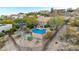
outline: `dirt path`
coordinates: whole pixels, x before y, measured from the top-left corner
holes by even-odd
[[[18,50],[10,38],[6,43],[5,46],[0,50],[3,51],[18,51]]]
[[[64,25],[57,33],[50,43],[49,44],[46,49],[47,51],[51,51],[56,50],[55,47],[56,47],[55,44],[60,38],[61,35],[62,37],[65,32],[67,27],[67,25]]]

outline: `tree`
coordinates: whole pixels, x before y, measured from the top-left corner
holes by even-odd
[[[32,17],[26,16],[25,15],[24,20],[27,24],[27,27],[31,28],[35,28],[33,27],[36,26],[38,22],[37,17]]]
[[[29,13],[25,16],[32,16],[36,18],[37,18],[37,14],[35,13],[31,13],[33,12]]]
[[[8,19],[4,20],[2,20],[1,23],[4,24],[15,24],[14,20]]]
[[[64,24],[64,18],[59,16],[57,16],[55,17],[50,19],[48,23],[51,29],[55,29]]]
[[[15,23],[18,23],[25,22],[24,19],[20,19],[18,17],[15,21]]]

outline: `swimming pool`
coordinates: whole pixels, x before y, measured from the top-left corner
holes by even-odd
[[[38,34],[44,34],[48,31],[46,29],[42,29],[36,28],[37,29],[33,29],[32,32]]]

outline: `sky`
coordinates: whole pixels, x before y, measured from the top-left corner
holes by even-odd
[[[62,8],[71,8],[69,7],[75,8],[79,7],[79,0],[0,0],[0,7],[49,7]]]
[[[0,15],[7,15],[20,13],[25,13],[32,12],[36,12],[44,10],[46,10],[50,11],[51,8],[47,7],[0,7]]]
[[[71,8],[75,9],[75,8],[79,7],[79,0],[0,0],[0,15],[3,14],[10,14],[22,12],[27,12],[25,13],[32,11],[30,12],[35,11],[44,10],[48,10],[51,9],[47,7],[53,7],[55,9],[64,9]],[[21,8],[16,8],[19,7]],[[4,8],[1,8],[2,7]],[[8,8],[5,8],[6,7]],[[9,7],[10,7],[10,8],[9,9]],[[13,9],[13,7],[14,7],[14,8]],[[23,7],[23,8],[22,9],[22,7]],[[25,8],[26,7],[28,8]],[[35,7],[37,8],[34,8]],[[39,9],[39,7],[40,7],[40,8]]]

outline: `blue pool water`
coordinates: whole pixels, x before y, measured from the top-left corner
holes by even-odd
[[[37,34],[44,34],[48,31],[45,29],[41,29],[35,28],[37,29],[34,29],[31,31]]]

